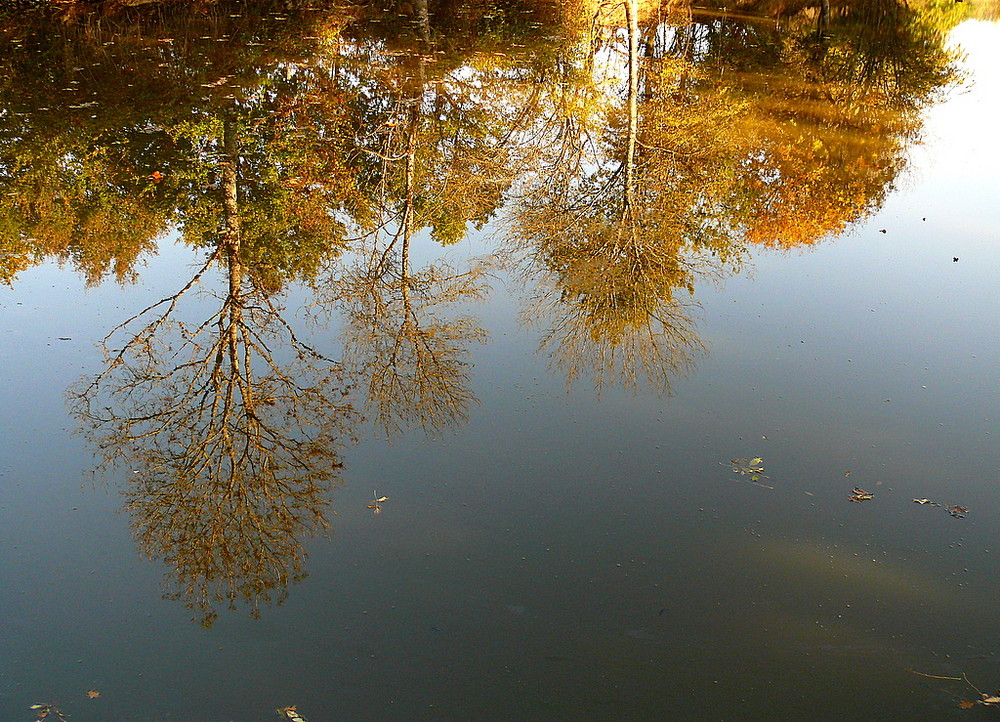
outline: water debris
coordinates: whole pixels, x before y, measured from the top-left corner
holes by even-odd
[[[940,680],[961,681],[965,683],[979,694],[980,698],[975,701],[964,699],[960,699],[958,705],[960,709],[972,709],[977,703],[982,705],[1000,709],[1000,691],[995,695],[989,695],[983,692],[971,682],[966,674],[963,672],[961,677],[946,676],[923,673],[909,668],[908,672],[927,678]]]
[[[926,498],[914,498],[912,502],[922,505],[927,505],[942,508],[946,510],[950,516],[957,518],[965,518],[965,515],[969,513],[969,509],[963,505],[948,505],[939,503]]]
[[[852,492],[848,497],[851,502],[861,502],[873,499],[875,495],[856,486],[855,485]]]
[[[379,496],[376,491],[373,490],[373,494],[374,498],[372,503],[367,506],[367,508],[372,509],[374,514],[378,514],[381,513],[381,503],[386,502],[389,498],[386,496]]]
[[[755,457],[750,459],[740,458],[734,459],[730,461],[733,472],[743,476],[749,477],[748,482],[769,489],[773,489],[774,487],[763,483],[759,480],[769,478],[764,473],[763,459],[759,457]]]
[[[294,722],[307,722],[306,718],[301,715],[297,710],[297,707],[293,705],[288,707],[278,709],[277,711],[280,716],[287,720],[290,720]]]
[[[63,713],[53,704],[34,704],[29,707],[35,714],[37,719],[46,719],[51,717],[62,722],[67,722],[68,716]]]

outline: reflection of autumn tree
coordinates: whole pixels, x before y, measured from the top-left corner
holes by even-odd
[[[730,98],[746,109],[734,127],[742,143],[737,181],[728,209],[743,226],[746,240],[772,245],[791,246],[814,242],[841,232],[880,206],[906,162],[906,148],[919,137],[919,111],[936,97],[936,92],[954,79],[953,54],[946,50],[937,18],[893,0],[867,0],[835,8],[827,30],[819,40],[800,21],[781,32],[772,25],[741,18],[704,19],[703,66],[716,68],[723,85],[710,76],[702,91]]]
[[[653,243],[622,237],[613,226],[573,228],[585,236],[574,238],[569,228],[546,228],[543,224],[523,231],[537,234],[534,264],[544,269],[535,304],[528,309],[527,316],[551,324],[543,336],[542,349],[551,356],[554,366],[565,373],[570,383],[581,376],[591,376],[598,388],[617,382],[633,389],[645,383],[662,392],[669,392],[673,379],[687,370],[701,350],[685,301],[675,295],[676,285],[687,273],[678,267],[677,257]]]
[[[409,238],[395,238],[398,248],[375,245],[363,252],[361,261],[334,280],[335,299],[346,311],[347,324],[344,341],[344,363],[367,394],[366,405],[369,415],[390,433],[417,426],[429,432],[464,419],[475,398],[469,388],[469,345],[484,339],[486,333],[469,317],[445,316],[442,311],[453,305],[482,298],[481,268],[458,272],[439,262],[414,272],[410,270]]]
[[[345,271],[336,267],[319,291],[323,299],[346,310],[345,363],[364,385],[369,409],[375,421],[391,433],[412,425],[431,431],[463,419],[475,400],[469,388],[468,347],[485,336],[471,318],[446,314],[446,308],[482,297],[481,266],[459,271],[440,261],[414,271],[410,256],[413,237],[426,228],[431,238],[444,246],[462,240],[471,225],[479,228],[495,214],[518,171],[514,164],[516,132],[523,110],[509,102],[511,68],[506,64],[470,62],[457,68],[453,60],[432,54],[432,33],[418,12],[417,42],[403,45],[399,53],[366,55],[359,96],[376,100],[356,105],[356,152],[360,160],[360,185],[368,196],[373,216],[361,225],[355,264]]]
[[[0,115],[0,275],[9,281],[18,269],[47,255],[70,260],[95,283],[110,271],[123,281],[142,252],[152,252],[160,235],[178,226],[189,243],[211,246],[217,242],[219,168],[217,161],[224,117],[236,124],[241,144],[243,256],[257,267],[261,282],[275,290],[288,277],[308,277],[344,234],[343,213],[364,215],[363,203],[354,191],[350,161],[338,143],[340,96],[330,87],[327,70],[311,64],[317,40],[303,41],[301,36],[337,28],[339,13],[327,15],[322,26],[305,21],[283,22],[246,12],[239,15],[174,15],[130,25],[93,20],[68,29],[37,21],[0,35],[5,52],[6,77],[0,93],[5,112]]]
[[[77,409],[107,466],[121,461],[136,472],[125,495],[141,548],[172,565],[179,596],[211,622],[215,603],[244,601],[253,607],[282,595],[286,584],[302,575],[302,537],[325,526],[326,493],[340,468],[338,452],[352,417],[339,368],[298,340],[244,258],[237,183],[238,159],[235,128],[229,124],[222,143],[224,154],[220,185],[221,241],[185,288],[127,320],[108,337],[108,369],[75,394]],[[215,263],[223,266],[226,285],[218,312],[196,325],[178,320],[179,304]]]
[[[620,53],[621,60],[610,67],[622,77],[622,102],[613,98],[583,106],[554,98],[555,118],[562,109],[606,116],[602,124],[578,115],[549,126],[558,132],[549,136],[538,180],[516,208],[516,233],[541,279],[539,305],[528,312],[553,320],[542,346],[571,381],[584,373],[592,374],[598,387],[616,381],[632,388],[644,382],[668,393],[673,378],[687,368],[700,349],[684,300],[675,291],[693,292],[695,277],[719,271],[721,259],[728,262],[739,256],[718,224],[706,220],[720,169],[717,148],[696,141],[712,141],[716,121],[727,116],[726,109],[701,105],[694,112],[686,100],[679,101],[668,74],[689,69],[682,64],[653,70],[642,54],[638,2],[621,3],[624,28],[605,28],[593,44],[595,55]],[[606,128],[600,136],[565,131],[596,126]],[[567,83],[565,92],[576,95],[576,89]]]
[[[452,215],[447,208],[459,205],[458,198],[439,196],[440,210],[424,215],[429,206],[428,177],[443,176],[445,189],[457,185],[468,187],[468,167],[456,182],[447,182],[456,165],[470,161],[454,155],[455,145],[445,156],[443,174],[428,165],[436,161],[419,152],[423,119],[423,59],[419,60],[409,93],[395,100],[396,114],[387,121],[372,178],[379,191],[374,198],[383,215],[373,229],[366,233],[357,254],[360,260],[346,272],[336,271],[324,294],[346,308],[348,321],[345,343],[345,362],[365,384],[368,407],[376,420],[390,433],[404,426],[419,426],[429,432],[464,418],[474,398],[468,387],[467,346],[485,335],[469,318],[441,318],[438,310],[461,301],[480,297],[482,290],[476,271],[457,273],[438,263],[414,273],[411,267],[410,251],[413,235],[424,222],[432,224],[432,235],[444,242],[459,239],[465,230],[465,214]],[[491,191],[490,209],[497,201],[495,189]],[[488,187],[493,181],[488,176],[482,180]]]
[[[170,211],[156,194],[153,181],[123,167],[113,148],[95,148],[86,137],[85,127],[61,128],[52,111],[37,112],[32,108],[0,119],[0,263],[0,280],[11,283],[17,272],[49,255],[72,263],[85,274],[89,283],[96,283],[109,272],[121,281],[127,279],[139,255],[155,248],[155,240],[166,231]],[[30,113],[36,116],[30,123],[24,116]]]
[[[359,185],[377,209],[378,222],[383,228],[407,225],[415,232],[427,227],[435,241],[448,245],[463,239],[470,225],[479,228],[494,215],[516,173],[511,158],[515,111],[502,102],[507,86],[500,71],[476,70],[469,67],[445,68],[441,59],[434,63],[424,47],[415,47],[403,54],[364,53],[364,66],[354,108],[355,147],[351,151],[359,156]],[[342,82],[359,83],[355,75],[346,72]]]

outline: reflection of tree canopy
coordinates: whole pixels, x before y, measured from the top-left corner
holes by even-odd
[[[140,254],[155,249],[155,241],[171,227],[179,227],[190,243],[210,246],[217,242],[219,156],[224,123],[233,125],[241,140],[243,255],[273,288],[289,277],[309,276],[345,233],[337,212],[362,213],[349,170],[350,159],[339,145],[341,117],[326,112],[331,106],[322,75],[305,64],[315,43],[298,39],[302,25],[229,14],[129,26],[90,24],[66,29],[40,23],[22,25],[5,37],[8,81],[0,88],[4,109],[0,122],[0,207],[4,220],[2,249],[23,262],[47,254],[72,259],[95,282],[110,268],[122,279]]]
[[[906,148],[919,137],[919,112],[954,76],[953,55],[944,49],[943,38],[932,17],[890,0],[863,0],[837,9],[824,36],[818,40],[804,30],[790,39],[772,26],[740,20],[727,21],[736,28],[716,55],[729,79],[728,94],[742,102],[745,112],[736,129],[742,137],[739,185],[734,191],[734,217],[742,219],[747,241],[786,246],[811,243],[842,231],[879,207],[906,163]]]
[[[594,31],[586,46],[569,46],[555,65],[558,71],[536,117],[537,169],[514,213],[516,234],[540,280],[541,306],[549,308],[552,325],[542,344],[572,378],[588,366],[599,386],[614,376],[632,385],[644,377],[662,390],[699,348],[675,289],[692,291],[696,278],[738,267],[744,242],[788,246],[814,242],[841,231],[879,206],[905,163],[905,149],[918,135],[920,109],[953,77],[953,56],[945,51],[938,21],[893,0],[866,0],[838,9],[819,40],[809,25],[791,23],[791,31],[742,17],[631,0],[593,5]]]
[[[450,306],[484,297],[479,266],[460,272],[439,261],[415,272],[410,270],[408,239],[399,239],[400,251],[372,244],[353,267],[337,273],[327,299],[345,310],[344,364],[366,395],[365,406],[374,421],[391,433],[417,426],[429,433],[464,419],[475,398],[469,388],[469,345],[484,339],[486,333],[468,316],[444,316],[442,311]]]
[[[122,460],[137,472],[125,495],[142,549],[172,565],[177,594],[211,621],[217,602],[243,600],[253,607],[283,594],[287,583],[302,574],[302,536],[325,526],[326,495],[340,467],[339,450],[359,417],[343,399],[355,373],[367,380],[375,416],[388,425],[416,423],[429,430],[461,418],[474,400],[467,387],[466,346],[483,334],[469,319],[441,320],[432,309],[480,291],[471,273],[439,273],[440,266],[412,273],[408,256],[410,239],[429,203],[464,211],[467,207],[455,193],[461,173],[476,152],[475,142],[455,142],[455,128],[476,129],[473,122],[440,128],[442,153],[418,153],[418,136],[437,125],[438,102],[427,106],[422,86],[396,70],[384,71],[401,79],[384,118],[376,125],[364,111],[365,91],[352,83],[360,74],[353,60],[314,56],[292,65],[286,53],[278,60],[258,56],[250,67],[224,55],[195,93],[207,93],[198,104],[185,83],[165,86],[179,95],[177,117],[147,115],[110,137],[102,127],[80,134],[79,152],[52,152],[51,167],[96,168],[77,163],[76,155],[113,153],[125,177],[134,177],[160,211],[158,233],[175,224],[188,244],[206,249],[206,264],[182,290],[125,321],[107,340],[108,369],[76,392],[76,407],[107,466]],[[328,294],[350,305],[354,327],[371,331],[349,350],[349,368],[321,357],[297,339],[273,298],[289,279],[313,280],[321,292],[317,271],[341,255],[349,228],[374,243],[383,229],[394,225],[406,230],[380,252],[382,264],[367,295],[355,296],[361,276],[348,274]],[[219,265],[227,287],[217,313],[195,323],[180,321],[183,300]],[[171,52],[183,42],[173,33],[165,68],[176,73],[196,58]],[[93,241],[95,233],[77,223],[72,243]],[[491,212],[499,196],[495,179],[484,180],[494,199],[484,212]],[[448,221],[448,208],[432,215],[430,225]],[[57,131],[71,137],[78,130],[66,122]],[[357,364],[371,341],[369,362]],[[33,188],[20,188],[30,206]],[[365,317],[371,298],[379,310]],[[20,134],[10,144],[21,152]],[[370,137],[386,139],[373,148]]]
[[[264,602],[302,572],[302,536],[323,526],[326,491],[336,480],[340,447],[358,417],[342,395],[358,386],[373,418],[390,432],[417,425],[428,432],[463,419],[471,406],[469,346],[485,336],[476,322],[453,309],[484,294],[483,267],[453,268],[443,261],[414,269],[410,245],[423,233],[445,246],[502,217],[538,293],[527,314],[544,326],[542,347],[570,380],[590,374],[599,387],[615,382],[665,391],[702,351],[691,318],[695,286],[740,268],[748,244],[801,246],[840,232],[880,205],[905,164],[905,149],[919,136],[919,111],[952,76],[952,57],[943,49],[941,29],[954,19],[950,10],[883,0],[836,4],[818,22],[797,3],[773,2],[782,28],[718,8],[643,0],[575,4],[414,2],[359,5],[276,16],[220,0],[200,14],[162,8],[88,20],[84,2],[61,4],[62,20],[0,23],[0,278],[5,282],[46,255],[70,262],[94,284],[109,275],[128,281],[138,260],[171,230],[206,255],[205,265],[182,291],[121,324],[108,341],[108,369],[78,391],[76,407],[108,462],[119,458],[137,472],[126,494],[141,547],[173,565],[180,596],[211,619],[216,601]],[[337,363],[322,358],[295,336],[274,299],[295,280],[310,283],[319,301],[346,312],[344,355]],[[218,267],[226,283],[217,310],[192,323],[181,320],[192,291]]]
[[[267,293],[254,284],[239,255],[239,223],[231,224],[222,243],[182,291],[147,308],[115,329],[105,344],[122,343],[119,350],[108,349],[108,369],[75,393],[76,409],[104,459],[104,468],[120,461],[136,473],[125,495],[140,545],[150,556],[162,558],[173,567],[180,598],[203,613],[206,624],[214,617],[214,602],[243,600],[253,606],[283,594],[285,585],[302,575],[302,536],[325,527],[326,495],[340,468],[339,451],[349,434],[354,413],[344,398],[347,390],[339,368],[298,340]],[[198,324],[177,320],[178,304],[215,262],[222,262],[227,286],[218,311]]]

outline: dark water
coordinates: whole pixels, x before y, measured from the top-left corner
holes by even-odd
[[[635,124],[630,124],[626,22],[610,16],[594,43],[568,20],[537,13],[526,18],[454,16],[452,28],[391,21],[362,33],[345,20],[209,18],[166,25],[10,29],[2,121],[3,238],[0,343],[0,706],[3,720],[32,719],[31,704],[54,704],[74,720],[267,720],[291,704],[307,719],[945,719],[985,713],[958,709],[975,691],[998,686],[999,468],[994,426],[1000,407],[996,240],[997,25],[906,16],[880,56],[849,13],[832,19],[826,55],[817,55],[811,18],[761,24],[703,19],[688,25],[641,15]],[[754,483],[730,464],[759,457],[766,476]],[[851,51],[884,70],[878,77],[856,70]],[[855,485],[875,497],[852,504]]]

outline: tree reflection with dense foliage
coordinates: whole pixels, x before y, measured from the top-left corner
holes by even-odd
[[[279,595],[302,572],[303,536],[324,526],[327,491],[337,479],[342,444],[356,432],[362,409],[390,434],[415,426],[429,432],[462,421],[473,406],[470,348],[486,334],[460,307],[486,296],[489,261],[414,263],[419,235],[448,248],[492,221],[511,236],[510,255],[534,291],[524,314],[542,327],[542,349],[567,378],[666,392],[704,351],[695,331],[695,288],[739,270],[753,244],[791,248],[811,244],[847,229],[880,205],[905,165],[905,149],[919,136],[919,111],[953,76],[953,60],[941,41],[948,14],[885,0],[861,0],[815,17],[782,4],[780,22],[761,22],[710,7],[642,0],[518,5],[406,3],[393,12],[367,4],[271,16],[220,0],[202,13],[135,10],[136,24],[86,20],[87,2],[62,4],[64,22],[8,23],[0,27],[5,81],[0,90],[0,277],[5,282],[47,256],[69,261],[93,284],[110,275],[126,283],[169,230],[203,254],[202,268],[178,292],[127,320],[107,339],[108,369],[76,391],[77,407],[107,463],[119,458],[137,472],[125,495],[142,548],[172,564],[180,596],[211,620],[217,601],[257,603]],[[311,288],[318,307],[344,312],[343,356],[328,359],[295,336],[277,301],[289,283]],[[219,307],[197,316],[196,288],[221,270]]]
[[[641,34],[638,2],[627,2],[622,13],[599,13],[596,36],[587,43],[583,66],[595,69],[600,57],[609,58],[603,71],[624,76],[624,102],[602,90],[593,70],[583,75],[584,88],[570,82],[555,86],[568,96],[590,98],[583,104],[555,94],[550,103],[538,176],[515,209],[515,234],[538,281],[537,304],[530,309],[531,318],[552,320],[541,345],[570,381],[588,373],[599,388],[613,381],[634,388],[645,383],[664,393],[702,350],[688,312],[696,277],[715,274],[738,263],[740,252],[725,233],[725,227],[706,216],[721,174],[718,130],[733,111],[707,103],[698,106],[678,100],[667,75],[691,72],[685,65],[657,65],[640,56],[639,45],[652,41]],[[570,59],[561,65],[572,68]]]
[[[571,380],[587,372],[599,387],[616,378],[633,387],[644,379],[663,392],[700,350],[681,289],[693,293],[696,280],[723,276],[738,269],[749,243],[788,247],[814,243],[841,231],[879,207],[905,163],[905,150],[919,135],[919,111],[954,78],[953,58],[934,22],[891,0],[868,0],[837,11],[821,39],[799,21],[783,31],[768,23],[687,7],[628,1],[593,5],[592,36],[575,46],[559,67],[571,69],[542,104],[538,174],[514,210],[516,238],[538,285],[539,305],[552,321],[541,345]],[[863,42],[849,31],[860,19],[869,23]],[[893,47],[888,50],[872,39],[877,35]],[[537,306],[527,315],[539,318]]]
[[[146,121],[147,142],[130,144],[120,157],[131,167],[157,168],[149,181],[188,243],[206,250],[203,265],[180,290],[120,324],[106,339],[107,370],[74,391],[74,406],[102,459],[102,471],[119,462],[135,473],[124,493],[140,548],[171,565],[173,593],[196,611],[204,624],[213,621],[218,604],[245,603],[256,613],[261,603],[282,599],[288,582],[303,576],[304,537],[325,528],[330,488],[339,478],[341,448],[351,437],[357,421],[341,366],[301,341],[284,318],[276,296],[288,281],[311,279],[326,259],[342,252],[345,227],[335,214],[351,202],[351,182],[341,170],[344,155],[332,151],[302,118],[316,112],[315,103],[290,101],[309,81],[309,73],[299,73],[295,92],[273,92],[288,80],[280,61],[242,72],[240,86],[203,98],[196,112],[167,127]],[[218,309],[206,317],[189,320],[201,305],[193,297],[207,277],[220,270],[224,281]],[[211,85],[220,89],[238,73],[226,67]],[[176,72],[186,56],[176,57]]]
[[[142,549],[174,566],[179,597],[202,613],[205,624],[213,620],[215,603],[245,601],[256,611],[258,603],[281,597],[288,582],[302,575],[302,537],[324,527],[329,488],[338,477],[341,449],[356,419],[339,366],[298,340],[272,299],[266,274],[262,280],[244,258],[236,173],[236,135],[229,123],[222,144],[225,159],[221,184],[223,223],[220,243],[185,287],[121,324],[107,339],[109,368],[76,393],[76,408],[104,459],[103,469],[120,460],[136,473],[126,492],[127,504]],[[226,283],[219,310],[197,324],[178,320],[178,305],[215,263],[222,267]],[[121,349],[111,350],[108,344],[121,342]]]
[[[468,385],[468,347],[484,338],[484,331],[469,317],[445,317],[441,312],[445,307],[483,297],[482,266],[476,263],[461,272],[440,261],[413,272],[410,247],[415,233],[428,227],[431,237],[445,246],[463,238],[469,223],[481,224],[494,213],[513,174],[506,164],[504,111],[473,103],[468,85],[447,73],[429,78],[428,33],[425,29],[411,54],[396,62],[368,62],[367,82],[371,97],[379,99],[366,117],[367,132],[360,145],[368,161],[364,176],[377,223],[363,227],[353,250],[357,261],[348,266],[336,263],[316,290],[321,301],[344,309],[346,317],[344,362],[366,393],[366,406],[373,418],[390,434],[415,425],[429,432],[464,419],[474,399]]]

